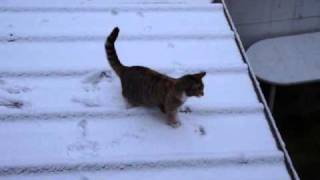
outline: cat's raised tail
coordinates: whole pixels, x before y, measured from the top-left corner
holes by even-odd
[[[114,71],[115,71],[118,76],[121,76],[122,72],[125,68],[125,67],[120,61],[117,54],[114,44],[118,36],[119,32],[120,31],[118,27],[115,27],[111,33],[109,35],[106,40],[105,45],[105,49],[107,57],[108,60],[110,65]]]

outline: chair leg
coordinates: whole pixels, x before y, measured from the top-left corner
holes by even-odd
[[[269,107],[271,112],[273,112],[275,100],[276,94],[276,85],[271,85],[270,89],[269,100]]]

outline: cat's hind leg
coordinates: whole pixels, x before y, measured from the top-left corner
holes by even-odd
[[[129,109],[139,106],[139,105],[131,101],[124,97],[124,98],[126,109]]]
[[[166,112],[165,108],[163,104],[161,104],[158,106],[160,110],[162,113],[166,113]]]
[[[167,124],[174,128],[177,128],[181,126],[181,122],[178,120],[177,119],[177,112],[170,112],[166,113],[167,115]]]

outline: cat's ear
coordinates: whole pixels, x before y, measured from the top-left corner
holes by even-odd
[[[203,72],[198,73],[194,75],[196,78],[202,79],[206,74],[207,73],[203,71]]]

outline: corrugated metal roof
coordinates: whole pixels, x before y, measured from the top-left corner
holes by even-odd
[[[233,34],[220,4],[188,4],[189,1],[166,1],[174,5],[157,4],[158,1],[148,1],[148,5],[136,3],[124,4],[93,0],[89,1],[74,0],[70,1],[47,1],[33,0],[32,4],[22,0],[6,1],[0,5],[0,58],[6,60],[1,62],[0,71],[0,154],[0,175],[1,179],[136,179],[225,179],[291,179],[285,164],[283,152],[279,150],[264,113],[264,108],[258,98]],[[122,99],[120,83],[107,64],[103,47],[105,37],[115,25],[121,27],[120,38],[116,45],[123,63],[127,65],[144,65],[176,77],[186,73],[202,70],[208,71],[204,80],[205,88],[205,97],[198,99],[190,98],[182,108],[191,108],[191,113],[179,112],[182,127],[174,129],[166,125],[161,114],[157,110],[141,108],[128,108]],[[96,84],[88,83],[88,79],[101,70],[106,70],[108,77]],[[22,108],[14,108],[14,102],[22,102]]]

